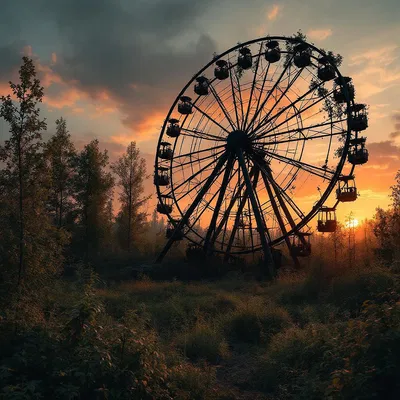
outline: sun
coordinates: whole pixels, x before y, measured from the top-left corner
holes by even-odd
[[[346,221],[345,224],[345,228],[354,228],[358,226],[359,224],[359,223],[358,219],[353,218],[351,219]]]

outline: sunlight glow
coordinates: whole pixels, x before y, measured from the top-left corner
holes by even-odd
[[[354,228],[358,226],[359,224],[359,223],[358,219],[352,218],[353,219],[348,219],[345,223],[345,227],[346,229],[350,228]]]

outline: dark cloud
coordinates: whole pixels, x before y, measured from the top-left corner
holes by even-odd
[[[24,46],[24,42],[18,41],[13,43],[4,45],[2,46],[0,41],[0,82],[7,82],[12,79],[11,73],[20,65],[21,59],[21,51]]]
[[[204,33],[198,23],[203,11],[211,5],[212,0],[148,0],[144,1],[112,0],[38,0],[37,2],[17,0],[6,5],[7,15],[13,15],[18,27],[26,21],[29,29],[29,21],[36,20],[36,25],[51,26],[45,36],[53,32],[54,37],[59,43],[54,43],[54,47],[63,50],[57,52],[58,63],[52,69],[67,82],[94,97],[100,92],[106,91],[116,102],[128,125],[134,125],[156,110],[164,110],[188,79],[210,59],[216,47],[212,39]],[[3,68],[4,72],[16,63],[9,53],[0,59],[13,59]],[[29,43],[35,52],[40,43]],[[15,17],[18,9],[23,11],[19,19]],[[15,28],[13,34],[21,35],[20,28]],[[58,89],[51,88],[52,93]]]

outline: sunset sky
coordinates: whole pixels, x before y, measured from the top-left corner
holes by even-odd
[[[376,207],[388,205],[389,188],[400,165],[400,0],[290,0],[284,1],[190,0],[17,0],[7,1],[3,0],[0,13],[0,94],[8,93],[7,80],[14,80],[23,54],[31,55],[35,60],[46,95],[42,110],[48,122],[47,138],[54,130],[54,121],[61,116],[65,117],[74,140],[79,148],[96,136],[108,151],[112,160],[122,153],[131,140],[135,140],[148,162],[148,172],[152,173],[154,153],[161,126],[171,104],[183,86],[212,56],[240,42],[267,35],[291,35],[301,29],[315,45],[342,54],[344,58],[341,73],[352,77],[356,88],[357,101],[369,104],[369,128],[367,132],[370,162],[355,171],[360,197],[356,203],[340,206],[339,216],[344,222],[344,216],[352,210],[358,221],[372,216]],[[0,121],[0,140],[7,138],[7,125]],[[150,179],[146,190],[153,191]]]

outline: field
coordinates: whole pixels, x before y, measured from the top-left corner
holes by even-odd
[[[35,308],[30,298],[29,309],[24,309],[19,301],[17,332],[3,322],[2,368],[0,377],[5,398],[20,399],[37,398],[102,399],[283,399],[396,399],[400,391],[397,377],[400,357],[400,309],[398,299],[399,279],[395,272],[382,267],[335,272],[331,269],[319,267],[303,273],[282,273],[276,282],[271,283],[233,275],[221,280],[187,283],[176,281],[153,281],[144,275],[135,281],[107,284],[90,271],[83,270],[75,282],[59,282],[47,299],[45,309]]]

